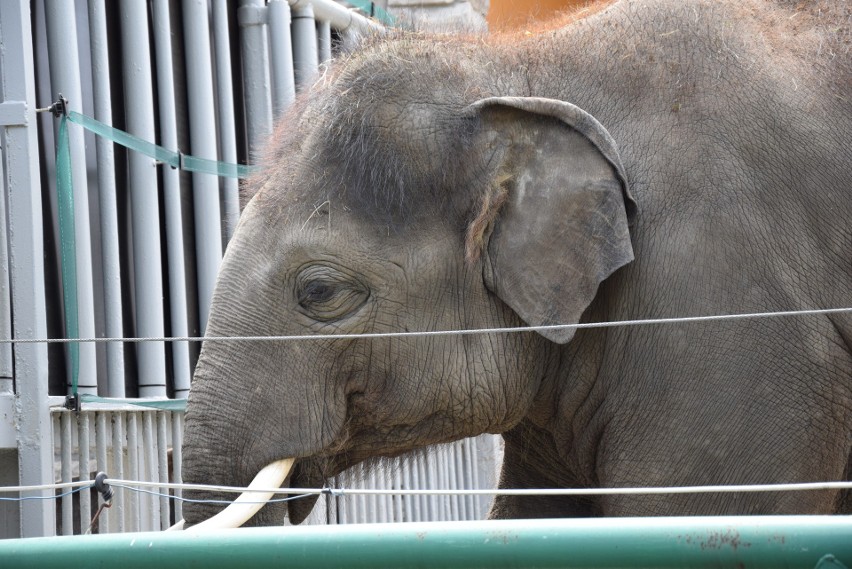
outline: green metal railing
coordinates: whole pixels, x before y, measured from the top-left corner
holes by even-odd
[[[180,532],[146,533],[23,539],[0,541],[0,566],[18,569],[84,567],[179,569],[240,567],[329,568],[363,569],[370,568],[484,568],[672,568],[694,567],[842,569],[852,567],[852,518],[841,516],[670,518],[637,518],[569,520],[535,520],[260,528],[219,531],[193,535]]]

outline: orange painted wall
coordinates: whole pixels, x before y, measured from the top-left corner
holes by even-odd
[[[590,0],[490,0],[490,6],[487,18],[489,29],[494,31],[516,29],[527,25],[532,21],[546,20],[560,12],[571,8],[578,7],[588,4]]]

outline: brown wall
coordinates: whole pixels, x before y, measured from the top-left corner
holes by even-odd
[[[589,3],[589,0],[491,0],[487,19],[490,29],[495,31],[521,28],[533,22],[549,19],[559,12],[572,8],[579,7]]]

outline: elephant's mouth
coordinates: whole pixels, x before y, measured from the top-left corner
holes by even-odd
[[[232,504],[212,517],[191,526],[193,531],[231,527],[238,527],[244,524],[255,526],[274,526],[283,523],[285,513],[291,524],[300,525],[311,513],[319,497],[316,493],[299,496],[291,493],[289,501],[278,500],[284,496],[270,493],[258,494],[256,490],[242,493]],[[365,460],[367,456],[355,456],[351,453],[343,453],[333,456],[322,456],[298,459],[288,458],[273,461],[260,470],[249,486],[250,489],[266,489],[274,487],[315,490],[325,487],[327,480],[353,465]],[[184,525],[182,520],[171,529],[181,529]]]
[[[330,476],[323,474],[328,472],[329,464],[328,460],[308,459],[301,459],[296,462],[291,475],[285,482],[285,486],[296,488],[317,489],[325,486],[325,482]],[[287,516],[291,524],[301,524],[312,511],[319,497],[318,493],[295,498],[287,502]]]

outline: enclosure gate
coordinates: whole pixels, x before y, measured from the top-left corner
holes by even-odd
[[[140,407],[138,403],[184,399],[199,350],[198,343],[168,341],[79,343],[79,376],[73,372],[67,344],[25,341],[69,337],[62,283],[55,154],[58,121],[48,112],[36,112],[65,96],[69,109],[169,150],[231,164],[247,164],[270,132],[272,122],[321,71],[342,43],[382,25],[332,0],[120,0],[3,0],[0,4],[0,184],[0,339],[14,338],[17,343],[0,342],[0,486],[48,484],[92,477],[99,469],[116,478],[179,482],[182,411]],[[76,306],[78,338],[140,338],[195,337],[203,335],[210,299],[221,256],[240,213],[238,180],[175,169],[69,124],[77,292],[67,304]],[[352,473],[338,483],[402,487],[492,487],[497,443],[492,437],[458,443],[379,474]],[[313,522],[384,521],[479,518],[485,505],[480,498],[362,498],[332,498],[314,510]],[[96,505],[95,498],[84,491],[53,500],[53,491],[37,491],[21,502],[0,501],[0,537],[37,536],[86,531]],[[164,528],[180,512],[179,503],[162,496],[119,490],[115,507],[104,511],[94,532],[115,532]],[[74,376],[85,402],[79,414],[63,407]]]

